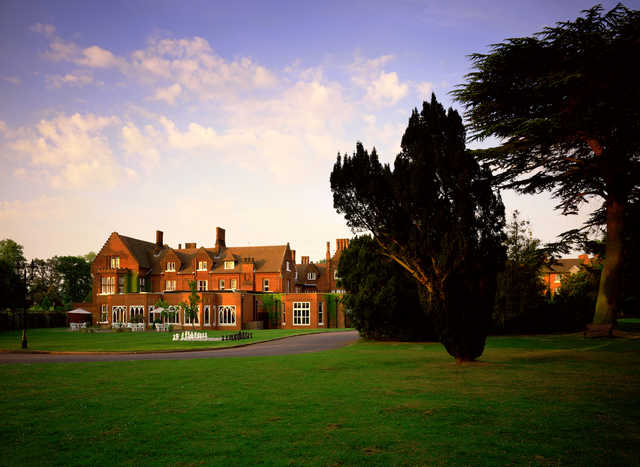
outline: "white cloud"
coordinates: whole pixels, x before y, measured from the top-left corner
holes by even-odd
[[[48,24],[36,23],[30,27],[30,30],[37,33],[41,34],[47,37],[52,37],[55,33],[56,29],[54,25]]]
[[[3,76],[0,78],[15,85],[19,85],[21,82],[20,78],[16,76]]]
[[[41,120],[35,127],[24,131],[25,135],[10,142],[8,147],[29,157],[30,170],[43,171],[54,188],[72,189],[103,186],[113,187],[133,175],[119,164],[111,149],[105,130],[119,122],[117,117],[103,117],[90,114],[82,115],[77,113],[71,116],[61,114],[50,120]]]
[[[90,75],[83,72],[77,73],[68,73],[64,75],[47,75],[45,79],[46,79],[48,85],[55,88],[59,88],[65,85],[82,87],[80,86],[90,85],[88,84],[94,83],[94,78]]]
[[[389,106],[394,105],[401,99],[407,95],[409,90],[409,85],[400,81],[396,72],[385,72],[383,68],[394,58],[392,55],[385,55],[372,59],[363,59],[357,56],[353,63],[348,66],[352,82],[357,86],[365,90],[365,94],[364,99],[365,103],[375,106]]]
[[[91,68],[115,68],[127,76],[140,81],[160,85],[153,98],[171,103],[176,96],[187,91],[200,99],[224,99],[239,93],[272,88],[278,84],[278,79],[274,73],[262,65],[255,63],[250,57],[243,57],[229,61],[215,53],[207,41],[200,37],[177,39],[151,39],[145,49],[134,50],[128,57],[118,56],[106,49],[96,45],[83,48],[56,35],[54,27],[47,25],[35,25],[32,30],[41,33],[49,39],[49,48],[44,55],[53,61],[68,61],[80,66]]]
[[[2,120],[0,120],[0,134],[2,134],[4,135],[8,133],[8,128],[6,124],[7,123]]]
[[[173,105],[176,99],[182,92],[182,88],[179,83],[175,83],[169,87],[163,88],[159,88],[157,89],[153,98],[155,100],[159,100],[164,101],[171,105]]]
[[[400,83],[396,72],[386,73],[382,72],[378,78],[370,82],[366,87],[366,100],[370,101],[377,105],[394,105],[401,99],[407,95],[409,88],[407,84]]]
[[[140,157],[146,162],[156,163],[159,159],[159,152],[156,145],[160,143],[158,140],[159,136],[155,129],[150,124],[144,128],[144,132],[140,131],[134,123],[129,122],[121,129],[122,145],[127,154]]]
[[[418,95],[419,99],[424,100],[430,100],[431,94],[434,88],[433,83],[425,81],[424,82],[420,82],[415,85],[415,88]]]
[[[82,52],[82,56],[74,61],[79,65],[82,65],[93,68],[109,68],[121,64],[121,60],[117,59],[113,53],[107,50],[97,46],[92,46],[84,49]]]

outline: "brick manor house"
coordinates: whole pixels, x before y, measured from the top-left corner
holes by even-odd
[[[336,268],[341,252],[348,247],[348,239],[336,239],[336,252],[332,257],[328,241],[325,261],[320,264],[311,263],[308,256],[303,256],[300,264],[296,264],[295,252],[289,245],[226,247],[225,229],[217,227],[215,247],[197,247],[196,243],[179,244],[175,249],[163,243],[163,231],[157,231],[155,243],[128,237],[115,232],[111,234],[91,265],[93,284],[93,300],[90,306],[94,322],[106,326],[123,323],[142,322],[148,325],[161,320],[178,328],[214,329],[235,330],[260,327],[266,322],[262,297],[266,294],[279,294],[276,328],[302,328],[345,327],[344,311],[338,306],[332,317],[328,312],[329,292],[338,292]],[[188,300],[190,281],[195,281],[200,298],[199,311],[193,324],[177,305]],[[162,299],[168,303],[170,313],[164,315],[154,310],[156,303]]]

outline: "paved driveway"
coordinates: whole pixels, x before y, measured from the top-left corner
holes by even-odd
[[[18,353],[0,353],[0,363],[43,363],[117,361],[146,360],[181,360],[203,358],[215,358],[265,356],[296,354],[322,351],[341,347],[354,342],[359,338],[358,331],[343,331],[294,336],[283,339],[249,345],[244,347],[201,351],[150,353],[75,354],[40,354]]]

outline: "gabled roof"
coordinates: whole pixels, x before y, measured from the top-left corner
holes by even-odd
[[[555,263],[550,266],[545,265],[541,270],[545,273],[554,273],[559,274],[576,272],[571,269],[575,268],[579,269],[584,263],[583,259],[577,258],[561,258]]]
[[[317,274],[316,280],[320,279],[323,273],[325,272],[326,268],[324,264],[312,263],[306,263],[304,264],[296,264],[296,270],[298,273],[298,278],[297,283],[302,283],[307,280],[307,273],[312,272],[316,272]]]
[[[273,246],[259,246],[237,247],[229,247],[222,251],[221,255],[216,258],[214,272],[241,272],[240,264],[244,258],[254,258],[255,263],[255,271],[259,273],[274,272],[280,272],[282,267],[287,246],[285,245],[277,245]],[[236,267],[232,270],[224,270],[224,261],[232,260],[236,261]]]
[[[141,268],[152,268],[152,259],[154,255],[156,247],[155,243],[148,242],[118,234],[118,235],[125,245],[129,250],[136,260]]]

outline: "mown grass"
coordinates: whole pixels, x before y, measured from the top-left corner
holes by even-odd
[[[635,465],[640,457],[640,404],[638,400],[640,382],[639,339],[585,340],[579,336],[491,337],[480,363],[457,366],[439,344],[361,342],[335,351],[290,356],[176,361],[141,361],[80,364],[0,365],[0,442],[4,448],[0,463],[16,465],[111,465],[251,465],[256,464],[283,465]]]
[[[28,350],[79,352],[88,351],[119,352],[197,349],[227,347],[265,341],[288,336],[313,332],[331,332],[337,329],[288,330],[282,329],[247,331],[252,333],[252,338],[239,341],[172,341],[173,333],[164,332],[160,333],[151,331],[141,332],[98,332],[92,333],[80,331],[72,331],[67,328],[51,328],[27,330]],[[7,350],[21,350],[21,331],[6,331],[0,333],[0,349]],[[218,337],[234,333],[238,331],[206,331],[210,337]]]

